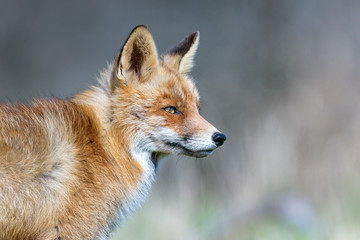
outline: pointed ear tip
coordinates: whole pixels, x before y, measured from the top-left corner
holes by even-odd
[[[150,31],[147,26],[143,25],[139,25],[135,27],[130,34],[131,35],[134,33],[149,33],[150,35]]]
[[[191,34],[189,35],[194,39],[191,41],[195,42],[198,42],[200,37],[200,32],[198,31],[196,31]]]
[[[189,35],[196,37],[194,38],[199,38],[200,34],[200,32],[198,31],[196,31],[191,34]]]
[[[137,25],[136,28],[135,26],[133,30],[140,29],[144,29],[148,30],[148,27],[145,25]]]

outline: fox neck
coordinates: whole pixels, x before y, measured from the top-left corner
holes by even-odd
[[[99,129],[103,147],[109,158],[113,163],[113,169],[116,181],[117,181],[121,190],[121,205],[118,209],[118,213],[114,221],[114,225],[130,214],[145,201],[150,191],[155,175],[155,164],[159,156],[150,152],[144,144],[144,139],[140,134],[136,132],[136,125],[128,124],[119,124],[111,121],[111,99],[102,88],[95,87],[90,90],[80,93],[70,100],[88,110],[88,114],[92,115],[92,119],[100,125],[97,129]]]
[[[71,101],[83,106],[89,110],[86,112],[92,112],[94,122],[96,122],[101,126],[97,128],[101,131],[100,135],[106,138],[110,138],[109,142],[116,142],[116,148],[121,148],[131,157],[138,162],[143,162],[143,158],[148,158],[156,165],[158,160],[163,155],[153,153],[147,148],[146,143],[147,142],[145,138],[136,132],[138,127],[136,123],[131,124],[125,112],[121,122],[113,123],[111,115],[112,113],[112,105],[111,98],[107,93],[107,91],[100,87],[92,87],[91,89],[80,93],[74,96]]]

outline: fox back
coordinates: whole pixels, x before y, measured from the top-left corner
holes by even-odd
[[[199,42],[199,33],[195,32],[159,57],[152,37],[147,27],[138,26],[131,33],[114,61],[100,74],[99,84],[66,100],[56,99],[38,99],[27,105],[0,105],[0,239],[107,239],[114,228],[145,201],[155,177],[158,161],[170,154],[181,154],[194,157],[206,157],[225,142],[226,137],[199,115],[199,95],[193,81],[188,74],[193,65],[193,58]]]

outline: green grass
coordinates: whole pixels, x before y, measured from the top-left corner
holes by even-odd
[[[238,239],[245,240],[319,240],[319,238],[312,233],[305,233],[276,218],[266,216],[244,223],[240,222],[234,225],[229,228],[225,228],[226,231],[220,231],[217,227],[218,214],[219,206],[204,207],[200,203],[198,207],[193,207],[191,211],[183,215],[176,211],[172,217],[176,219],[169,219],[169,213],[165,213],[166,217],[162,215],[163,211],[157,214],[156,209],[151,209],[150,204],[140,210],[123,225],[118,230],[113,236],[111,240],[126,239],[144,239],[148,240],[197,239],[216,240],[223,239],[234,240]],[[171,210],[167,209],[166,212]]]
[[[316,209],[320,223],[321,229],[316,228],[305,231],[295,227],[284,220],[274,216],[264,214],[249,218],[236,219],[226,218],[225,209],[229,206],[223,206],[221,202],[214,203],[209,200],[203,201],[195,201],[184,203],[177,200],[165,197],[156,198],[152,198],[120,227],[111,239],[114,240],[124,239],[133,240],[180,240],[184,239],[189,240],[241,240],[360,240],[360,190],[355,189],[340,197],[338,202],[325,202]],[[206,199],[216,199],[208,196]]]

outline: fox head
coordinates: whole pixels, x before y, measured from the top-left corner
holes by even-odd
[[[182,41],[159,57],[151,34],[145,26],[138,26],[132,31],[114,62],[110,84],[112,103],[112,124],[123,130],[121,134],[126,134],[130,140],[132,148],[158,155],[177,154],[182,154],[194,157],[206,157],[225,142],[226,136],[204,119],[199,113],[200,106],[198,91],[188,74],[193,66],[193,60],[199,41],[199,32],[192,33]]]

